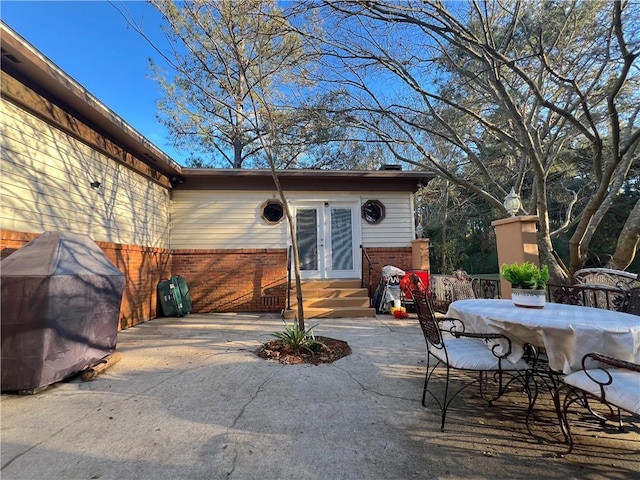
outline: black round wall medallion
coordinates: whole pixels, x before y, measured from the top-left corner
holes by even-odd
[[[385,215],[385,206],[378,200],[367,200],[362,206],[362,216],[368,224],[375,224],[379,223],[384,219]]]
[[[262,204],[261,209],[261,215],[263,219],[266,223],[273,224],[277,224],[283,219],[284,215],[284,209],[283,205],[280,201],[276,200],[267,200]]]

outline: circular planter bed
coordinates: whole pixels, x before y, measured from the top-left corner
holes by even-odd
[[[327,337],[316,336],[316,339],[324,344],[314,352],[310,352],[305,349],[295,349],[286,344],[284,341],[278,339],[269,341],[261,345],[255,352],[259,357],[276,361],[280,363],[289,365],[306,363],[315,365],[333,362],[350,354],[351,350],[348,344],[343,341]]]

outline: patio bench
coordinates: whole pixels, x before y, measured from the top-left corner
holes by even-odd
[[[640,415],[640,365],[593,352],[585,355],[582,360],[582,370],[571,373],[564,378],[564,382],[567,392],[564,401],[560,404],[560,395],[565,388],[559,389],[556,393],[555,401],[565,440],[569,447],[568,454],[573,450],[573,442],[568,419],[568,411],[570,406],[575,403],[579,403],[603,423],[608,419],[596,413],[589,404],[589,399],[594,399],[608,407],[611,417],[615,417],[613,408],[617,409],[618,429],[623,430],[623,424],[620,411],[623,410],[632,414]]]

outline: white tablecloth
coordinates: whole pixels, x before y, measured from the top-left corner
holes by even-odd
[[[545,348],[549,361],[550,368],[567,374],[581,369],[582,358],[586,353],[595,352],[635,363],[640,363],[640,316],[594,308],[552,303],[547,303],[543,309],[532,309],[513,306],[512,300],[493,300],[477,299],[452,302],[446,315],[464,321],[467,331],[473,332],[495,332],[504,334],[512,340],[512,354],[508,359],[513,362],[521,358],[523,353],[522,345],[526,343]]]

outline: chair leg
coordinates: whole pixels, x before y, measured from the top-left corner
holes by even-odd
[[[592,408],[588,398],[585,397],[583,402],[585,407],[589,412],[592,416],[599,420],[600,424],[603,425],[605,424],[608,418],[602,415],[597,412]],[[611,405],[606,404],[609,410],[609,418],[614,418],[615,414],[614,409]],[[620,417],[620,412],[618,408],[618,421],[621,428],[622,424]]]
[[[524,375],[524,387],[528,397],[529,403],[527,411],[527,421],[533,410],[533,409],[537,399],[539,391],[537,381],[536,383],[534,372],[526,371]]]
[[[442,433],[445,427],[446,415],[450,400],[448,400],[449,387],[450,377],[450,370],[449,365],[446,365],[446,378],[445,391],[443,401],[441,405],[442,410],[441,423],[441,427],[440,429]]]
[[[618,430],[622,432],[622,431],[626,430],[624,428],[624,425],[621,414],[621,409],[617,407],[618,428]]]
[[[426,396],[428,384],[429,374],[429,372],[428,367],[425,376],[425,378],[423,387],[422,404],[423,407],[426,407]]]
[[[564,454],[558,455],[561,456],[566,455],[572,452],[574,445],[569,422],[568,415],[570,406],[575,403],[579,403],[584,407],[589,409],[586,402],[586,396],[576,388],[564,386],[556,389],[553,396],[554,404],[560,425],[561,431],[565,439],[565,443],[568,445],[568,449]],[[560,397],[561,393],[564,389],[568,390],[563,402]]]
[[[571,454],[574,445],[569,423],[568,416],[569,408],[572,404],[577,403],[585,409],[603,424],[607,419],[594,412],[589,402],[589,395],[585,392],[576,387],[565,387],[569,389],[562,404],[560,401],[560,392],[562,388],[557,389],[554,397],[554,401],[560,421],[562,432],[568,445],[568,449],[563,455]],[[624,432],[624,425],[622,419],[620,408],[607,403],[602,403],[608,407],[611,413],[611,419],[617,416],[618,429]],[[617,415],[614,411],[617,410]]]
[[[427,369],[424,382],[422,400],[422,405],[426,408],[426,396],[428,392],[431,395],[433,399],[438,405],[441,410],[441,421],[440,430],[444,431],[446,420],[447,411],[449,406],[459,393],[479,381],[482,385],[483,380],[482,378],[483,372],[479,372],[480,377],[466,383],[452,394],[450,393],[451,369],[447,363],[441,361],[434,357],[436,360],[433,367],[431,365],[431,354],[428,354],[427,363]],[[431,375],[441,363],[446,368],[444,394],[442,397],[438,396],[433,392],[429,390],[429,384]]]
[[[424,407],[426,407],[426,395],[428,387],[429,380],[430,374],[430,353],[427,353],[427,357],[426,368],[425,378],[423,386],[422,405]]]
[[[426,395],[428,391],[438,404],[441,410],[441,431],[444,431],[444,427],[446,419],[446,415],[448,404],[448,394],[450,371],[449,367],[447,366],[444,400],[442,402],[435,396],[433,392],[429,392],[428,387],[430,376],[438,365],[443,362],[438,359],[432,369],[430,360],[432,355],[428,353],[427,357],[426,374],[423,388],[422,403],[423,407],[426,407]]]
[[[481,397],[487,401],[489,406],[492,406],[494,398],[492,398],[487,392],[488,386],[487,373],[479,370],[478,375],[479,392]],[[500,383],[499,390],[501,390],[501,378]],[[499,397],[500,393],[495,398],[496,399]]]

